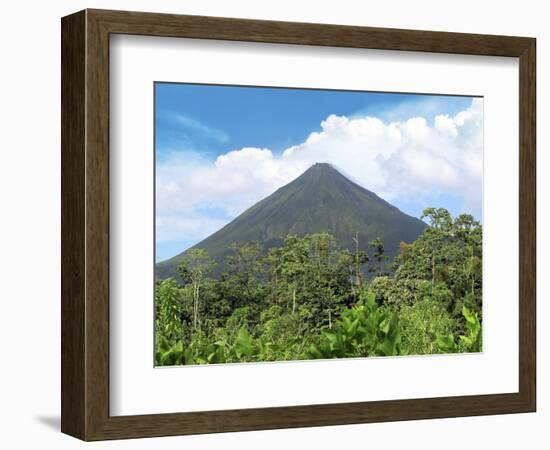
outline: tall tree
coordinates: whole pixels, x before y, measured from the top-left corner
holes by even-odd
[[[333,323],[333,318],[336,312],[338,303],[341,297],[341,290],[348,288],[347,277],[344,268],[337,264],[342,259],[338,257],[338,253],[334,236],[326,232],[309,235],[306,238],[309,249],[309,253],[311,262],[310,275],[312,306],[317,302],[319,311],[321,315],[319,323],[324,323],[325,316],[330,329]]]
[[[355,245],[354,258],[354,263],[353,278],[352,282],[354,286],[353,291],[358,291],[361,289],[363,281],[363,266],[369,262],[368,254],[364,251],[360,250],[359,234],[357,231],[352,239]]]
[[[184,283],[192,285],[193,311],[193,329],[197,330],[200,323],[200,303],[201,289],[205,282],[209,274],[215,265],[215,263],[210,257],[207,251],[199,248],[195,248],[190,250],[188,254],[186,254],[184,259],[177,268],[177,271]]]
[[[373,258],[377,261],[377,266],[371,270],[377,272],[377,276],[382,276],[384,269],[384,263],[388,258],[384,253],[385,251],[384,246],[380,238],[378,237],[370,241],[369,240],[369,245],[373,250]]]
[[[451,214],[445,208],[426,208],[423,212],[421,219],[427,219],[429,223],[430,227],[426,229],[423,235],[431,248],[432,285],[435,285],[437,265],[444,260],[445,254],[443,251],[445,238],[450,237],[453,223]]]
[[[481,269],[482,229],[481,224],[468,214],[460,214],[455,220],[453,224],[456,236],[463,242],[466,247],[468,255],[465,265],[465,270],[468,280],[470,294],[474,295],[477,282],[481,279]]]
[[[297,289],[302,286],[304,282],[304,278],[307,272],[308,262],[307,246],[305,240],[301,239],[294,235],[288,235],[285,240],[285,244],[280,255],[281,259],[280,264],[280,272],[290,287],[291,295],[292,314],[296,314],[297,300]]]
[[[262,267],[261,259],[262,253],[262,245],[255,241],[242,244],[232,244],[231,249],[232,253],[226,258],[225,271],[222,278],[223,278],[226,290],[234,300],[233,303],[235,307],[245,306],[255,299],[258,280]]]

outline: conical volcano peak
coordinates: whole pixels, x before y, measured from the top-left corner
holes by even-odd
[[[315,163],[308,168],[302,175],[305,175],[310,174],[308,175],[317,174],[327,174],[333,172],[335,172],[341,175],[340,173],[332,164],[324,162],[317,162],[319,163]]]
[[[305,181],[309,183],[314,182],[320,183],[327,182],[335,182],[336,180],[345,181],[349,182],[348,178],[339,171],[336,167],[329,163],[323,162],[319,162],[312,165],[295,180]]]
[[[312,170],[327,170],[329,169],[336,170],[332,164],[324,162],[316,162],[318,163],[314,163],[310,168]]]
[[[392,257],[398,253],[400,241],[413,242],[427,225],[421,221],[405,214],[372,192],[352,181],[330,164],[322,162],[314,164],[298,177],[248,209],[221,229],[199,243],[194,247],[205,249],[218,263],[218,271],[221,273],[225,259],[231,252],[232,245],[255,241],[260,242],[265,250],[281,245],[287,235],[292,234],[300,236],[321,232],[327,232],[333,235],[340,248],[356,249],[355,239],[359,239],[359,249],[367,251],[369,241],[379,237],[384,243],[387,256]],[[156,271],[158,279],[176,275],[175,268],[184,256],[185,251],[171,259],[157,264]]]
[[[300,196],[308,196],[311,206],[321,201],[324,195],[329,194],[333,197],[338,193],[342,200],[347,203],[357,197],[357,195],[370,197],[373,201],[386,203],[381,198],[352,180],[333,165],[329,163],[320,162],[312,165],[297,178],[288,184],[280,188],[278,192],[292,192]]]

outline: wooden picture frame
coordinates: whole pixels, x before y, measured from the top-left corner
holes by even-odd
[[[62,432],[86,440],[98,440],[301,427],[526,412],[536,411],[536,168],[535,79],[536,41],[532,38],[344,26],[99,10],[86,10],[62,18],[62,372]],[[109,35],[118,33],[139,35],[307,45],[512,57],[519,58],[520,177],[519,198],[519,391],[515,393],[279,407],[253,409],[124,416],[109,416]]]

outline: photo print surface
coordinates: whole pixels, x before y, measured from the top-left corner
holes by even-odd
[[[174,83],[157,82],[155,88],[155,366],[167,366],[482,352],[482,235],[483,99],[479,97]]]

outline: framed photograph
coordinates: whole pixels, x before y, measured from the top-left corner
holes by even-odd
[[[530,38],[97,10],[87,10],[62,18],[62,431],[83,441],[527,412],[536,410],[536,209],[535,38]]]

